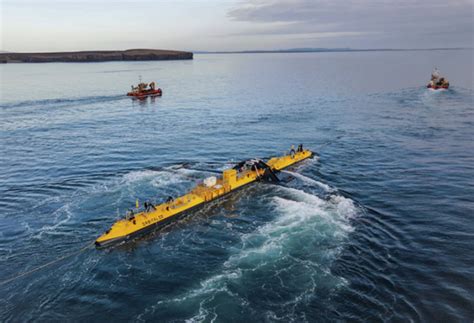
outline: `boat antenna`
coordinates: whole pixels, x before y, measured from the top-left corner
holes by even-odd
[[[139,83],[142,83],[142,77],[143,76],[139,75]]]

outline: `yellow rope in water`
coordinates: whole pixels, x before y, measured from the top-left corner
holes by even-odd
[[[20,274],[12,277],[6,280],[0,282],[0,286],[4,285],[17,279],[26,276],[42,269],[49,266],[71,257],[84,251],[94,245],[94,242],[90,243],[89,243],[85,246],[77,251],[71,253],[60,257],[52,261],[42,265]]]

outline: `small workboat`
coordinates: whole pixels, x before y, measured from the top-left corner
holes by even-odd
[[[132,91],[127,93],[127,96],[130,96],[135,98],[142,99],[151,96],[151,97],[158,96],[162,96],[162,92],[161,88],[156,88],[156,85],[154,81],[149,84],[141,82],[136,86],[136,87],[132,85]]]
[[[444,77],[441,76],[439,71],[436,67],[431,75],[431,79],[427,86],[427,88],[429,88],[435,90],[443,89],[447,89],[449,88],[449,84],[448,80]]]
[[[266,161],[255,159],[244,161],[229,169],[223,171],[222,176],[216,177],[212,176],[207,178],[188,193],[176,198],[169,197],[164,203],[156,205],[146,202],[141,210],[137,201],[136,210],[129,210],[125,218],[117,221],[102,235],[95,240],[95,245],[99,248],[127,241],[163,226],[182,217],[199,208],[228,194],[257,181],[261,180],[274,183],[281,180],[276,176],[280,171],[313,156],[312,152],[299,145],[296,150],[292,147],[288,154],[280,157],[275,157]]]

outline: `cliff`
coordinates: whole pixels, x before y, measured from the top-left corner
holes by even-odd
[[[0,63],[29,63],[52,62],[92,62],[115,61],[135,61],[158,60],[170,60],[193,59],[193,53],[191,52],[164,50],[144,49],[129,49],[131,50],[117,51],[89,51],[67,52],[55,52],[33,53],[13,53],[15,52],[0,53]]]

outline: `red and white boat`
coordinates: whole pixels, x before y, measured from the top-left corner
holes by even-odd
[[[427,86],[427,88],[429,88],[435,90],[444,89],[448,89],[450,84],[448,80],[440,75],[439,71],[436,67],[431,75],[431,79]]]
[[[161,96],[162,96],[162,89],[160,88],[156,88],[155,82],[152,82],[149,84],[141,82],[136,87],[132,86],[132,91],[127,93],[127,96],[130,96],[139,99],[143,99],[150,96],[150,97]]]

